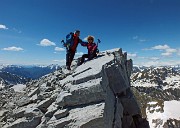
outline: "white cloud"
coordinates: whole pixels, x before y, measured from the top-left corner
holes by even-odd
[[[8,29],[5,25],[4,25],[0,24],[0,29],[5,29],[3,30]]]
[[[20,33],[18,34],[22,33],[22,31],[15,28],[11,29],[15,32]]]
[[[159,61],[161,60],[157,61],[150,61],[144,62],[146,61],[137,63],[134,64],[136,65],[149,66],[169,66],[176,65],[180,65],[180,61],[175,60],[163,61]]]
[[[60,60],[56,59],[58,60],[53,60],[53,64],[54,63],[62,65],[65,65],[66,61],[65,59]]]
[[[133,38],[134,40],[138,39],[138,36],[134,36]]]
[[[151,48],[153,50],[163,50],[170,49],[170,47],[169,46],[165,44],[166,45],[158,45]]]
[[[145,42],[149,40],[145,39],[143,39],[139,38],[141,37],[135,36],[134,35],[133,40],[136,40],[140,42]]]
[[[169,56],[173,54],[170,52],[164,52],[166,53],[161,53],[162,56]]]
[[[140,42],[146,42],[148,40],[144,39],[139,39]]]
[[[149,48],[142,49],[145,50],[163,50],[170,49],[170,47],[169,46],[165,44],[166,45],[157,45],[153,47]]]
[[[166,52],[173,53],[177,52],[177,50],[172,48],[168,48],[170,49],[166,49]]]
[[[13,47],[2,48],[4,49],[1,50],[10,51],[22,51],[24,49],[20,47],[11,46]]]
[[[180,47],[177,51],[177,55],[180,56]]]
[[[171,47],[165,44],[166,45],[157,45],[153,47],[149,48],[142,49],[145,50],[158,50],[164,52],[160,54],[163,56],[170,56],[174,53],[177,53],[178,55],[178,49],[171,48]]]
[[[154,60],[155,61],[161,59],[157,57],[150,57],[147,59]]]
[[[55,51],[60,51],[58,52],[65,51],[65,49],[64,48],[56,47],[55,46]]]
[[[87,41],[87,38],[89,37],[86,37],[82,40]]]
[[[90,36],[89,34],[87,37],[84,38],[83,40],[85,41],[87,41],[88,36]],[[93,35],[94,41],[97,39]],[[91,36],[92,36],[92,35]]]
[[[172,54],[177,52],[177,50],[175,49],[169,48],[164,50],[166,51],[165,52],[160,54],[163,56],[171,56]]]
[[[161,59],[158,57],[149,57],[137,56],[137,59],[142,59],[145,60],[143,59],[149,60],[151,60],[156,61]]]
[[[146,59],[147,57],[140,56],[137,58],[142,59]]]
[[[44,40],[41,40],[40,44],[37,45],[44,46],[55,46],[56,44],[55,43],[50,41],[51,40],[46,39],[42,39]]]
[[[136,53],[132,54],[131,53],[127,53],[128,58],[132,58],[137,57],[137,54]]]
[[[178,65],[180,64],[180,60],[176,59],[178,60],[171,60],[176,57],[174,56],[172,56],[176,54],[180,56],[180,48],[172,48],[166,44],[162,45],[157,45],[150,48],[143,49],[146,50],[156,50],[160,51],[160,56],[157,56],[157,55],[153,57],[143,57],[137,56],[135,60],[134,58],[134,62],[136,65],[149,66],[157,66]],[[154,54],[157,52],[152,53]]]
[[[78,52],[76,53],[77,57],[79,54],[80,56],[84,54],[83,52]]]
[[[60,60],[53,60],[53,62],[65,63],[67,61],[64,59]]]

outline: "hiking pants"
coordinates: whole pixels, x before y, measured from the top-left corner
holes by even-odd
[[[90,60],[97,56],[96,52],[95,52],[91,54],[84,54],[81,59],[80,66],[83,62],[84,64],[85,58],[89,58],[87,59]]]
[[[66,66],[70,67],[72,62],[75,55],[75,51],[72,51],[70,48],[68,51],[67,49],[66,58]]]

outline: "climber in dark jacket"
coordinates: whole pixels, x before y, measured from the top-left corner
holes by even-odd
[[[80,32],[81,31],[77,30],[73,33],[71,33],[66,36],[66,43],[64,43],[64,47],[65,46],[67,50],[65,51],[67,51],[66,56],[66,66],[68,70],[71,70],[71,64],[75,55],[75,54],[78,44],[82,42],[83,41],[79,38],[80,34]]]
[[[82,42],[81,44],[82,46],[86,46],[88,50],[88,54],[84,54],[81,59],[80,64],[81,65],[85,60],[85,58],[89,58],[87,59],[90,60],[97,56],[96,52],[97,50],[97,46],[95,42],[94,44],[94,37],[92,36],[88,36],[87,39],[88,42]]]

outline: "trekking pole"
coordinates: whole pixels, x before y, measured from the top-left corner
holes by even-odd
[[[102,42],[101,41],[100,39],[96,39],[98,40],[97,42],[97,46],[98,48],[98,44]]]
[[[98,40],[97,43],[97,53],[99,53],[98,44],[102,41],[100,39],[96,39]]]
[[[65,47],[65,41],[63,40],[61,40],[62,46]]]
[[[66,44],[64,40],[61,41],[61,42],[64,48],[65,46],[68,51],[69,49],[69,45]]]
[[[63,41],[62,39],[61,42],[64,46],[65,42],[64,39]]]

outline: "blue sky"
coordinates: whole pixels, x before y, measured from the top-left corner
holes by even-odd
[[[97,39],[101,39],[101,43],[99,46],[100,51],[119,47],[128,52],[128,57],[133,59],[135,65],[169,65],[180,64],[180,0],[75,0],[77,1],[69,0],[0,0],[0,64],[41,64],[45,65],[54,63],[63,64],[65,57],[65,51],[60,42],[68,33],[77,29],[81,30],[81,38],[83,39],[89,35],[93,35]],[[79,46],[77,52],[77,56],[87,52],[87,48]]]

